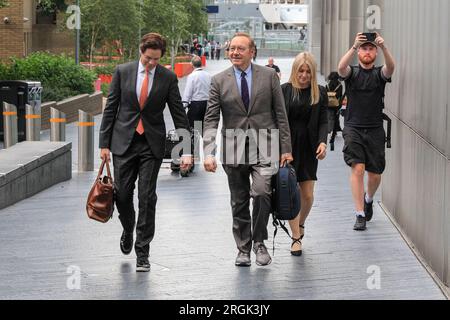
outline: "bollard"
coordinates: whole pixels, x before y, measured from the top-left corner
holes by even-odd
[[[65,135],[66,117],[65,113],[62,112],[52,107],[50,109],[50,122],[51,126],[50,141],[55,142],[60,142],[65,141]]]
[[[26,121],[26,140],[29,141],[40,141],[41,119],[40,109],[36,110],[32,105],[26,104],[26,113],[25,117]]]
[[[4,148],[8,148],[14,145],[18,142],[18,138],[17,117],[17,109],[15,105],[4,102],[3,105],[3,111],[4,143]]]
[[[79,109],[78,135],[78,171],[82,172],[85,171],[94,171],[94,128],[95,124],[93,116]]]

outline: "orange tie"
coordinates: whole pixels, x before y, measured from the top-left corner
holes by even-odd
[[[149,76],[148,72],[149,70],[148,65],[145,70],[145,76],[142,84],[139,101],[141,111],[144,107],[144,105],[147,99],[148,92]],[[141,116],[137,127],[136,130],[139,135],[142,135],[144,132],[144,128],[142,118]]]

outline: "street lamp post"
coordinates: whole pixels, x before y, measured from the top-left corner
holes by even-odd
[[[174,20],[175,12],[175,7],[173,1],[173,0],[172,1],[172,37],[171,37],[172,39],[171,44],[172,42],[171,59],[171,65],[172,71],[175,71],[174,67],[175,61],[175,48],[174,39],[175,35],[174,24],[175,24]]]
[[[76,36],[75,53],[75,61],[77,65],[80,63],[79,53],[80,49],[80,23],[76,28]],[[80,2],[81,1],[77,0],[76,4],[79,9],[80,7]],[[81,14],[79,14],[79,18],[77,19],[81,19]]]
[[[142,19],[142,12],[143,0],[138,0],[139,6],[139,35],[138,44],[140,43],[142,36],[142,25],[141,27]],[[140,58],[140,53],[139,44],[138,47],[138,58]]]

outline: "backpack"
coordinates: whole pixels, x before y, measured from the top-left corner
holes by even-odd
[[[291,165],[287,164],[285,167],[281,167],[276,175],[272,176],[272,203],[273,225],[275,227],[273,241],[275,244],[275,238],[279,227],[283,229],[287,235],[291,238],[290,234],[285,225],[285,220],[291,220],[296,218],[299,213],[301,205],[300,196],[297,184],[297,178],[295,170]],[[276,248],[273,244],[273,250]]]
[[[336,95],[337,95],[336,91],[343,85],[339,84],[335,89],[334,91],[330,91],[327,84],[328,105],[328,107],[333,108],[338,108],[340,105],[339,99],[338,99]]]

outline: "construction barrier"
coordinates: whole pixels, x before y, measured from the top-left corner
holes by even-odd
[[[184,77],[188,75],[193,71],[193,67],[191,63],[189,62],[181,62],[179,63],[175,63],[174,71],[178,78],[180,78]]]

